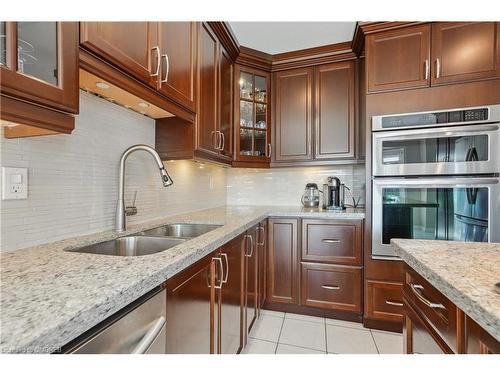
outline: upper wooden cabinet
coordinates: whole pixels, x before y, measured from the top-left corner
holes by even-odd
[[[82,47],[117,67],[132,77],[144,83],[188,110],[195,112],[196,75],[197,25],[193,22],[80,22],[80,43]]]
[[[432,84],[442,84],[480,79],[491,78],[499,75],[500,71],[499,48],[499,31],[498,23],[492,22],[440,22],[432,25],[432,46],[433,72],[431,80]]]
[[[220,149],[221,154],[231,159],[233,155],[233,63],[230,57],[224,48],[220,46],[219,65],[219,104],[218,108],[219,112],[218,117],[219,121],[220,141],[221,142]]]
[[[158,25],[158,40],[161,56],[161,64],[159,86],[160,91],[191,110],[195,111],[196,73],[196,54],[197,32],[196,22],[160,22]]]
[[[274,159],[277,161],[287,161],[298,160],[303,161],[312,160],[312,134],[313,128],[312,105],[313,79],[313,68],[301,68],[275,73],[274,78],[274,105],[275,121],[274,130],[275,147]]]
[[[355,100],[357,92],[355,82],[355,61],[346,61],[317,66],[313,68],[303,68],[275,73],[274,80],[274,106],[275,120],[274,133],[275,151],[273,159],[277,164],[289,162],[314,162],[355,159],[355,148]]]
[[[354,158],[355,154],[355,118],[354,114],[355,106],[355,65],[354,61],[349,61],[345,62],[337,63],[319,66],[315,71],[315,144],[314,159]]]
[[[396,89],[409,88],[425,87],[429,85],[430,70],[430,25],[426,24],[400,29],[381,32],[367,36],[366,43],[367,77],[368,92],[372,92]]]
[[[67,113],[78,113],[79,94],[78,65],[78,24],[74,22],[0,22],[1,45],[0,58],[0,76],[2,100],[1,118],[6,121],[26,125],[35,126],[55,132],[70,133],[74,127],[74,119],[71,115],[61,119],[60,113],[51,114],[48,108]],[[4,135],[9,136],[7,129]],[[29,135],[36,135],[35,131]],[[47,108],[41,108],[36,106],[42,106]]]
[[[367,93],[390,90],[416,88],[500,77],[500,34],[498,22],[438,22],[431,24],[425,24],[378,32],[368,35],[366,41],[367,79]]]
[[[234,105],[235,119],[234,123],[235,135],[235,150],[234,165],[239,166],[249,166],[268,167],[272,151],[271,142],[270,104],[271,100],[270,92],[271,84],[270,73],[257,69],[240,65],[236,65],[235,69],[234,92]]]

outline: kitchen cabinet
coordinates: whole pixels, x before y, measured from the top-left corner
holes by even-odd
[[[431,80],[431,85],[444,84],[490,78],[500,76],[500,62],[498,58],[499,34],[499,24],[494,22],[437,22],[432,25],[432,48],[431,52],[433,64],[433,72]]]
[[[309,68],[294,69],[275,73],[274,78],[274,109],[275,113],[274,138],[274,150],[273,165],[293,165],[297,163],[305,165],[330,161],[341,161],[354,160],[356,156],[355,144],[356,122],[355,109],[356,95],[355,74],[356,68],[354,60],[321,65]]]
[[[383,91],[419,88],[500,77],[500,65],[499,42],[500,34],[498,22],[436,22],[377,32],[367,36],[366,41],[367,81],[367,92],[371,93]]]
[[[242,332],[242,320],[241,320],[245,282],[244,274],[245,254],[245,241],[243,241],[243,236],[238,236],[220,249],[215,255],[223,260],[224,274],[222,287],[217,294],[217,302],[216,309],[218,317],[217,321],[218,329],[218,353],[225,354],[234,354],[240,351],[243,347]]]
[[[222,281],[221,277],[223,264],[221,258],[214,259],[214,255],[210,254],[179,274],[166,281],[167,296],[166,300],[167,308],[167,341],[166,348],[168,354],[206,354],[215,353],[217,349],[216,324],[216,305],[218,305],[216,287],[219,288]]]
[[[347,61],[318,66],[315,70],[315,126],[315,136],[314,159],[347,159],[355,157],[355,82],[355,61]]]
[[[467,354],[500,354],[500,343],[493,337],[488,333],[473,320],[469,317],[466,317],[466,329],[467,339],[466,350]]]
[[[131,77],[142,82],[156,93],[171,100],[191,112],[195,112],[196,86],[197,25],[195,22],[80,22],[80,43],[81,47],[118,68]]]
[[[259,303],[258,294],[258,268],[259,264],[258,260],[259,256],[258,252],[259,248],[257,245],[258,225],[248,230],[244,238],[245,242],[245,273],[246,277],[244,317],[245,321],[244,328],[245,326],[245,335],[248,335],[257,317],[258,303]],[[247,339],[245,339],[246,344]]]
[[[365,318],[391,322],[402,323],[404,315],[402,293],[403,284],[398,282],[371,280],[367,279],[365,282]]]
[[[257,304],[258,310],[258,316],[260,316],[261,309],[266,301],[266,274],[268,246],[268,242],[267,238],[268,234],[268,224],[267,219],[259,224],[258,228],[257,237],[258,271],[258,300]]]
[[[74,127],[74,118],[68,114],[78,114],[79,95],[78,64],[78,24],[74,22],[0,22],[1,43],[0,48],[0,69],[2,102],[1,109],[1,120],[17,124],[26,125],[47,130],[46,134],[61,132],[70,133]],[[9,131],[6,127],[5,136],[9,138]],[[36,131],[32,131],[26,135],[36,135]],[[39,134],[44,134],[42,129]],[[61,117],[61,113],[67,114]]]
[[[264,71],[240,65],[236,65],[235,70],[235,78],[234,91],[236,94],[234,98],[234,104],[235,120],[234,124],[235,134],[235,147],[234,164],[240,166],[252,166],[265,167],[269,166],[270,159],[272,151],[271,141],[270,106],[270,90],[271,82],[269,73]]]
[[[380,32],[367,36],[366,41],[367,85],[368,93],[397,89],[425,87],[429,86],[430,72],[430,24],[423,24],[399,29]]]
[[[275,115],[274,136],[274,159],[277,161],[305,161],[312,160],[312,133],[313,129],[312,104],[313,76],[313,68],[301,68],[274,73],[274,111]]]
[[[158,34],[158,43],[160,51],[160,78],[158,82],[159,91],[190,110],[195,111],[196,79],[196,60],[197,38],[197,26],[195,22],[160,22],[157,24]]]
[[[267,284],[266,301],[269,302],[291,304],[298,304],[299,300],[299,281],[298,258],[298,219],[270,218],[268,222],[269,232],[268,240],[267,275]]]
[[[223,46],[220,46],[219,63],[219,111],[218,120],[220,135],[220,154],[232,159],[233,155],[233,64],[231,58]]]

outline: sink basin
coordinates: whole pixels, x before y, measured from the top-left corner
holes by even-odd
[[[175,224],[171,224],[148,230],[140,233],[141,235],[148,236],[166,237],[183,238],[194,238],[211,231],[217,229],[223,225],[203,224],[179,223]]]
[[[127,236],[112,240],[80,248],[68,250],[74,252],[120,256],[140,256],[152,254],[164,251],[186,241],[186,239],[176,238],[166,238],[142,236]]]

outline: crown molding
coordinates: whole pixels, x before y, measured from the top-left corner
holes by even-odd
[[[226,50],[233,61],[237,59],[237,58],[240,53],[240,46],[235,35],[228,22],[216,21],[211,21],[207,23],[210,27]]]

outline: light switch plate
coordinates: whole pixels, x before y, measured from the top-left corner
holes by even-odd
[[[2,167],[2,200],[23,199],[27,199],[28,193],[28,168]]]

